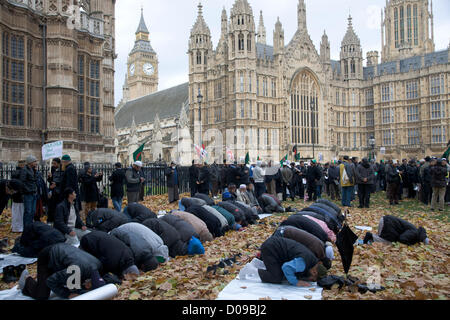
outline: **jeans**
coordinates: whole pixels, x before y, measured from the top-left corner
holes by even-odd
[[[112,197],[112,202],[115,210],[119,212],[121,212],[122,205],[123,199],[124,198],[120,198],[114,197],[113,199]]]
[[[321,185],[317,185],[317,189],[316,194],[317,194],[317,198],[319,199],[323,198],[321,197],[322,193],[322,190],[323,186]]]
[[[127,192],[127,199],[129,204],[132,203],[139,203],[139,191],[135,191],[137,192]]]
[[[345,206],[350,207],[351,205],[351,195],[354,189],[353,190],[353,186],[348,186],[346,187],[342,187],[342,206]]]
[[[123,213],[123,214],[131,220],[132,218],[128,213],[128,207],[125,207]]]
[[[24,209],[23,222],[23,226],[24,230],[25,230],[27,226],[31,226],[33,223],[34,216],[36,212],[36,208],[37,196],[36,194],[25,194],[24,197]]]

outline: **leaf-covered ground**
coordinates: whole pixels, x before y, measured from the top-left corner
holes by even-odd
[[[379,275],[379,280],[386,290],[380,292],[361,294],[354,288],[323,290],[323,299],[448,299],[450,291],[449,268],[450,264],[449,253],[450,236],[449,223],[450,211],[448,205],[445,212],[430,212],[429,208],[413,200],[404,200],[397,206],[389,206],[384,193],[377,193],[373,198],[370,209],[351,208],[347,223],[360,238],[364,237],[365,232],[357,230],[354,226],[371,226],[376,233],[379,220],[383,215],[390,214],[404,218],[416,225],[424,226],[431,241],[429,246],[421,244],[409,247],[401,244],[387,245],[379,244],[356,246],[352,265],[349,274],[360,279],[362,283],[366,282],[372,271],[376,271],[375,276]],[[156,270],[147,273],[132,281],[124,281],[120,287],[116,300],[161,299],[167,300],[198,299],[216,299],[220,291],[237,276],[241,268],[256,255],[258,248],[274,231],[279,223],[285,219],[289,214],[278,214],[263,220],[259,224],[251,226],[240,232],[230,231],[225,236],[205,244],[205,255],[190,257],[178,257],[162,265]],[[156,212],[162,210],[169,211],[176,208],[176,204],[168,205],[167,196],[151,196],[143,203]],[[216,274],[206,273],[207,267],[218,263],[221,258],[227,258],[239,253],[241,254],[236,265],[217,270]],[[10,211],[0,217],[0,238],[7,236],[11,239],[18,236],[10,234]],[[330,274],[344,275],[338,251],[335,247],[335,259]],[[283,205],[299,208],[307,206],[303,201],[287,202]],[[16,284],[7,285],[1,282],[0,289],[10,288]],[[27,267],[35,275],[35,265]],[[10,241],[11,248],[14,241]]]

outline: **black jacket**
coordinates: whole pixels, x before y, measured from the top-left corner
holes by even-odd
[[[293,240],[280,237],[270,237],[261,245],[261,257],[266,267],[267,270],[259,269],[258,272],[262,282],[280,284],[285,277],[282,268],[283,264],[299,257],[303,258],[305,262],[305,270],[302,272],[296,275],[299,279],[308,277],[309,270],[317,264],[318,260],[312,252],[305,246]]]
[[[299,212],[303,215],[308,215],[318,219],[325,222],[328,228],[334,232],[336,234],[337,234],[339,230],[338,225],[333,219],[331,219],[329,215],[323,214],[323,212],[321,208],[313,207],[308,207],[310,208],[306,208]]]
[[[165,169],[165,174],[167,178],[167,187],[170,188],[174,187],[175,185],[175,175],[174,170],[172,167],[169,167]],[[180,181],[179,172],[178,168],[174,169],[177,170],[178,180],[176,185],[178,186]]]
[[[211,234],[215,237],[219,237],[223,236],[222,226],[220,220],[203,207],[194,205],[186,209],[186,212],[192,213],[193,214],[205,222]]]
[[[136,222],[141,223],[146,220],[149,219],[156,219],[157,217],[158,216],[149,209],[143,205],[139,203],[132,203],[127,206],[127,211],[131,218],[132,218],[131,222]]]
[[[61,243],[66,241],[65,236],[58,230],[44,223],[40,222],[33,222],[27,230],[17,239],[14,247],[12,251],[17,253],[24,257],[37,258],[40,251],[49,246],[57,243]]]
[[[196,183],[197,180],[199,176],[199,168],[194,165],[193,165],[189,167],[189,181],[192,183]]]
[[[218,203],[218,206],[226,210],[234,216],[236,222],[238,222],[243,226],[247,226],[248,224],[246,221],[245,217],[245,213],[231,201],[225,201]]]
[[[83,186],[84,195],[83,196],[84,201],[88,203],[91,202],[97,202],[99,199],[99,190],[97,184],[97,182],[102,180],[102,176],[95,177],[94,174],[89,175],[85,172],[80,176],[80,180]]]
[[[70,163],[65,169],[62,180],[61,186],[61,190],[63,193],[65,189],[69,187],[73,189],[76,193],[78,197],[80,194],[78,182],[78,176],[77,171],[72,163]]]
[[[123,198],[124,194],[124,185],[126,180],[125,177],[125,170],[121,168],[114,170],[112,174],[109,178],[109,180],[111,183],[111,198]]]
[[[6,190],[7,180],[0,180],[0,214],[2,214],[4,209],[5,209],[11,196],[6,193]]]
[[[33,169],[29,167],[27,165],[21,170],[20,171],[20,179],[23,184],[23,193],[26,194],[37,194],[37,172]]]
[[[186,208],[187,208],[194,205],[202,206],[206,204],[206,203],[203,199],[195,198],[182,198],[181,200],[181,204]]]
[[[66,198],[65,200],[60,203],[56,208],[56,212],[55,216],[54,227],[64,234],[69,234],[72,230],[67,226],[70,213],[70,204]],[[81,219],[79,213],[79,211],[77,207],[74,202],[74,206],[76,215],[76,219],[75,228],[80,229],[85,225]]]
[[[89,213],[86,219],[88,227],[93,228],[100,231],[109,232],[114,229],[122,225],[130,222],[128,218],[123,214],[116,211],[112,209],[101,208],[96,210]]]
[[[318,181],[321,179],[322,175],[322,171],[317,165],[315,166],[310,166],[307,170],[306,174],[306,178],[308,183],[316,183],[315,179],[316,180]]]
[[[328,241],[328,236],[324,230],[315,222],[303,216],[298,214],[293,214],[295,215],[292,215],[286,220],[281,223],[281,225],[290,225],[302,230],[304,230],[314,235],[318,238],[324,242]]]
[[[101,272],[104,274],[111,272],[120,278],[125,270],[135,264],[133,253],[130,248],[117,238],[107,233],[100,231],[93,231],[82,238],[80,242],[80,248],[97,258],[101,261],[103,267]]]
[[[209,192],[209,181],[210,183],[209,175],[209,171],[207,166],[204,166],[200,168],[199,176],[197,181],[200,183],[197,186],[199,192],[201,193],[208,194]]]
[[[20,191],[11,196],[13,202],[16,203],[23,203],[23,190],[20,190]],[[17,166],[16,171],[14,171],[11,175],[11,179],[13,179],[20,180],[20,175],[22,168],[18,167]]]
[[[259,217],[251,208],[251,207],[244,205],[246,204],[241,203],[238,201],[231,201],[236,207],[240,208],[243,213],[244,213],[246,222],[249,224],[255,224],[258,219],[259,221]]]
[[[431,167],[431,186],[434,187],[445,187],[447,184],[446,180],[447,172],[447,167],[444,167],[440,165],[436,165]]]
[[[380,237],[388,241],[393,242],[399,242],[408,245],[412,245],[416,243],[424,241],[427,236],[425,229],[421,227],[417,228],[412,224],[400,218],[388,215],[383,217],[383,229],[381,230]]]
[[[174,215],[171,214],[167,214],[160,218],[159,219],[165,222],[175,228],[178,232],[181,238],[181,241],[185,242],[189,242],[190,241],[192,237],[197,237],[195,238],[200,239],[200,237],[196,231],[195,230],[193,226],[184,220]]]
[[[128,168],[130,169],[127,169],[125,174],[126,178],[127,192],[136,192],[140,191],[141,185],[140,177],[141,178],[143,178],[143,175],[142,170],[138,171],[133,168]]]
[[[419,171],[417,166],[408,165],[406,169],[406,172],[408,177],[408,181],[411,183],[418,183],[419,181]]]
[[[398,171],[397,173],[397,168],[396,168],[392,165],[387,165],[386,170],[386,181],[389,183],[400,183],[401,181],[400,173]]]
[[[211,206],[215,205],[214,201],[207,195],[202,193],[196,193],[194,196],[194,198],[201,199],[205,201],[207,205]]]
[[[71,293],[80,293],[76,289],[72,291],[67,288],[67,281],[74,271],[68,272],[67,267],[75,265],[79,267],[81,272],[81,284],[83,284],[85,280],[90,279],[93,271],[97,271],[101,272],[102,265],[100,261],[90,254],[71,245],[63,243],[58,243],[44,250],[48,259],[48,267],[53,273],[46,281],[47,286],[58,296],[64,298],[68,298]]]
[[[258,201],[262,208],[263,212],[268,213],[284,212],[284,211],[283,207],[278,204],[274,199],[267,194],[262,194],[258,199]]]
[[[187,242],[183,242],[179,233],[175,228],[166,222],[161,219],[148,219],[141,223],[149,228],[159,236],[160,236],[164,243],[169,249],[169,255],[174,258],[177,256],[182,256],[187,255],[188,251],[188,246]]]

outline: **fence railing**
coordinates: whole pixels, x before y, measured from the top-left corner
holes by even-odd
[[[167,180],[165,175],[166,165],[158,163],[159,164],[149,164],[141,169],[145,179],[144,186],[145,195],[161,195],[167,193]],[[98,182],[99,190],[109,197],[110,196],[111,186],[109,179],[115,169],[114,165],[108,164],[91,164],[94,173],[99,172],[103,173],[102,180]],[[189,192],[189,167],[177,167],[179,184],[179,192],[182,193]],[[11,174],[16,170],[16,166],[12,165],[3,165],[0,169],[0,179],[11,179]],[[37,170],[47,184],[48,173],[52,170],[48,165],[43,166],[38,164]],[[84,170],[84,164],[74,164],[79,176]]]

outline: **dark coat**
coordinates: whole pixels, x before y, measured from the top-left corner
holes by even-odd
[[[20,179],[23,184],[23,193],[26,194],[37,194],[37,172],[33,169],[29,167],[27,165],[21,170],[20,171]]]
[[[279,237],[270,237],[261,245],[261,257],[266,267],[267,270],[259,269],[258,272],[262,282],[278,284],[285,278],[282,269],[283,264],[299,257],[303,258],[305,262],[305,271],[299,274],[296,274],[297,278],[307,278],[310,269],[318,263],[318,259],[314,255],[308,248],[300,243],[290,239]]]
[[[195,230],[193,226],[184,220],[174,215],[170,214],[167,214],[160,218],[159,219],[165,222],[173,227],[177,230],[180,235],[181,239],[181,241],[185,242],[189,242],[190,241],[192,237],[197,237],[195,238],[200,239],[199,235]]]
[[[20,191],[11,196],[13,202],[16,203],[23,203],[23,190],[20,190]],[[17,166],[16,171],[14,171],[11,175],[11,179],[21,180],[20,179],[20,175],[22,168],[18,167]]]
[[[406,168],[406,172],[408,177],[408,181],[411,183],[418,183],[419,181],[419,170],[417,166],[408,165]]]
[[[274,236],[278,236],[290,239],[300,243],[307,247],[318,259],[322,261],[326,258],[325,249],[324,243],[319,239],[313,235],[306,231],[290,226],[282,226],[277,229],[273,235]]]
[[[308,183],[316,183],[320,180],[322,176],[322,171],[317,165],[315,166],[310,166],[307,170],[306,174],[306,178]],[[316,181],[317,179],[317,182]]]
[[[4,209],[5,209],[11,196],[6,193],[6,190],[7,180],[0,180],[0,214],[2,214]]]
[[[386,181],[389,183],[400,183],[401,180],[399,172],[397,172],[397,168],[396,168],[392,165],[387,165],[386,168]]]
[[[70,213],[70,202],[66,199],[60,203],[56,208],[56,212],[55,216],[54,227],[64,234],[68,234],[73,230],[68,227],[68,221]],[[77,207],[74,202],[74,206],[76,215],[76,219],[75,228],[80,229],[85,225],[81,219],[79,213],[79,211]]]
[[[264,213],[269,213],[284,212],[284,210],[282,206],[278,204],[275,200],[267,194],[262,194],[258,199],[258,201]]]
[[[334,203],[326,199],[319,199],[315,202],[318,203],[322,203],[332,208],[337,212],[338,216],[338,218],[341,214],[341,208],[340,208]]]
[[[210,183],[209,175],[209,171],[207,166],[204,166],[200,168],[200,172],[197,180],[199,183],[197,186],[199,193],[208,194],[209,192],[209,181]]]
[[[205,201],[207,205],[211,206],[215,205],[215,203],[208,195],[201,193],[196,193],[194,196],[194,198],[201,199]]]
[[[440,165],[436,165],[431,167],[431,186],[434,187],[445,187],[446,185],[447,168]]]
[[[246,222],[249,224],[255,224],[258,219],[259,221],[259,216],[253,211],[251,207],[241,202],[237,201],[232,201],[232,202],[236,207],[240,208],[243,213],[244,213]]]
[[[125,175],[125,171],[122,167],[118,169],[114,170],[112,174],[109,178],[109,180],[111,183],[111,198],[123,198],[124,194],[124,185],[126,181]]]
[[[127,169],[125,174],[126,178],[127,192],[139,192],[141,188],[141,183],[140,178],[143,178],[143,175],[142,170],[138,171],[133,168],[128,168],[130,169]]]
[[[321,209],[316,207],[314,208],[305,208],[303,212],[303,210],[299,212],[302,215],[308,215],[315,218],[320,220],[326,223],[327,227],[331,230],[336,234],[337,234],[339,229],[337,227],[336,222],[335,224],[333,220],[331,220],[329,216],[323,214]]]
[[[286,220],[281,223],[281,226],[288,225],[296,227],[296,228],[304,230],[314,235],[322,241],[324,242],[328,241],[328,236],[324,230],[315,222],[303,216],[298,214],[293,214],[295,215],[292,215]]]
[[[231,201],[226,201],[218,203],[218,206],[224,209],[231,214],[232,214],[236,222],[240,223],[243,227],[248,225],[246,222],[245,218],[245,214],[239,207],[235,206],[233,202]]]
[[[97,181],[98,182],[102,180],[102,176],[95,177],[94,174],[89,175],[85,172],[80,176],[80,180],[83,186],[83,194],[84,192],[83,198],[86,203],[95,202],[99,201],[99,190],[97,185]]]
[[[245,164],[244,166],[236,168],[236,170],[235,172],[238,177],[237,179],[236,177],[236,186],[239,187],[239,185],[244,184],[248,184],[249,182],[249,177],[250,173],[249,169]]]
[[[182,241],[179,232],[172,226],[161,219],[148,219],[141,223],[150,229],[159,236],[160,236],[164,243],[169,249],[169,255],[174,258],[177,256],[183,256],[187,255],[188,251],[188,243]]]
[[[367,162],[366,164],[362,163],[357,166],[356,173],[356,183],[359,184],[374,184],[375,182],[375,176],[374,171],[371,165]],[[362,181],[364,178],[368,178],[367,182]]]
[[[388,241],[393,242],[399,242],[408,245],[413,245],[419,242],[424,241],[427,236],[425,229],[421,227],[417,228],[412,224],[400,218],[388,215],[383,217],[383,229],[381,230],[380,237]]]
[[[190,182],[195,184],[199,176],[199,168],[194,165],[193,165],[189,167],[189,180]]]
[[[206,202],[204,200],[197,198],[183,198],[181,199],[181,203],[185,208],[189,208],[191,206],[196,205],[201,206],[206,205]]]
[[[71,163],[65,168],[64,172],[61,185],[61,190],[63,193],[65,189],[70,187],[71,188],[76,192],[77,196],[80,196],[80,192],[78,182],[78,176],[77,171],[72,163]]]
[[[222,216],[224,216],[227,221],[230,228],[234,226],[236,222],[233,214],[229,212],[225,209],[219,206],[214,205],[214,206],[211,207],[213,208],[219,212]]]
[[[219,237],[223,236],[222,227],[220,220],[203,207],[194,205],[186,209],[186,212],[192,213],[193,214],[205,222],[208,228],[208,229],[214,237]]]
[[[91,273],[96,270],[101,272],[102,265],[100,261],[90,254],[71,245],[63,243],[58,243],[50,247],[48,251],[48,267],[53,273],[46,281],[47,286],[56,294],[60,297],[67,299],[72,292],[77,293],[77,291],[71,291],[66,287],[68,278],[74,273],[67,272],[67,268],[70,266],[76,265],[80,268],[81,284],[86,280],[91,278]]]
[[[127,206],[127,211],[129,216],[132,218],[131,222],[136,222],[141,223],[146,220],[149,219],[156,219],[157,217],[158,216],[149,209],[143,205],[139,203],[132,203]]]
[[[133,253],[130,248],[117,238],[107,233],[99,231],[93,231],[82,238],[80,242],[80,248],[89,253],[100,260],[103,266],[102,272],[105,274],[109,272],[121,277],[125,270],[135,264]]]
[[[122,225],[130,222],[128,218],[123,214],[116,211],[112,209],[101,208],[96,210],[89,213],[86,219],[88,227],[93,228],[100,231],[109,232],[114,229]]]
[[[24,257],[37,258],[40,251],[45,248],[53,244],[65,242],[66,240],[65,236],[58,230],[44,223],[40,222],[33,222],[27,230],[17,239],[14,247],[12,251],[17,253]]]
[[[315,212],[324,216],[327,226],[336,234],[338,231],[342,226],[340,222],[338,220],[332,209],[322,204],[314,204],[308,208],[308,212],[309,211]]]
[[[180,181],[178,168],[174,169],[172,167],[168,167],[165,171],[165,175],[167,178],[167,186],[168,188],[172,188],[176,185],[178,186]],[[177,170],[178,178],[176,182],[175,180],[175,175],[174,171]]]

